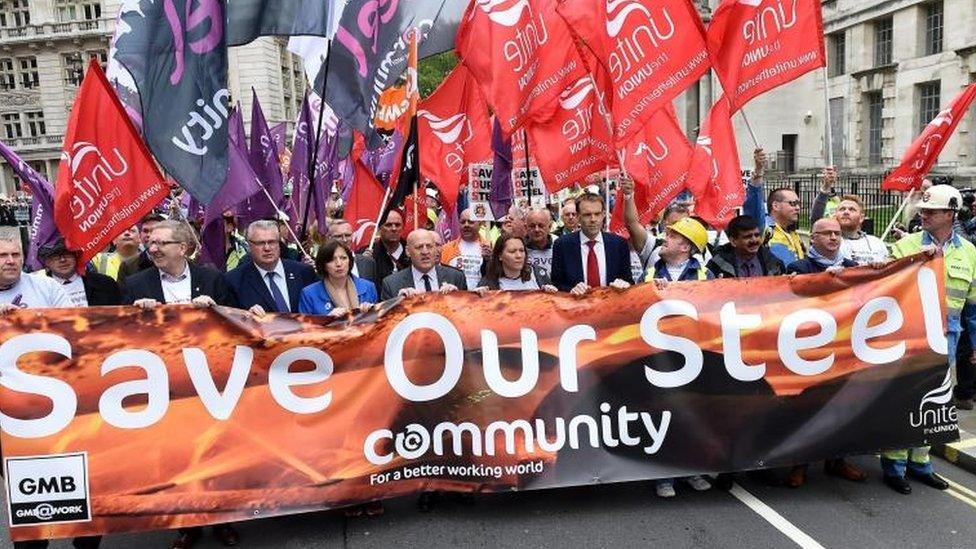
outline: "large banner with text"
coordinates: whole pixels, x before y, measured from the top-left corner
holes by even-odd
[[[327,509],[430,490],[478,492],[538,489],[771,467],[955,439],[957,431],[947,369],[942,261],[915,255],[880,270],[864,268],[808,276],[641,285],[622,291],[601,288],[584,297],[516,292],[423,295],[385,302],[373,311],[342,320],[283,314],[256,318],[243,311],[176,306],[147,311],[125,308],[19,310],[0,319],[0,424],[12,537],[16,540],[183,527]]]

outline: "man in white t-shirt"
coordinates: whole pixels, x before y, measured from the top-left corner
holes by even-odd
[[[473,212],[470,208],[461,212],[459,217],[460,227],[460,237],[444,245],[441,254],[441,263],[458,269],[464,273],[468,287],[473,288],[477,287],[482,275],[481,270],[482,265],[486,258],[490,257],[491,251],[491,244],[480,237],[481,222],[473,220]]]
[[[41,274],[28,274],[23,272],[24,262],[24,254],[19,229],[12,227],[0,227],[0,315],[21,308],[51,308],[72,307],[72,303],[68,295],[60,284]]]

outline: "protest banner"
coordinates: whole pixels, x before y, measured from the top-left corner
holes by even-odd
[[[387,301],[369,313],[341,320],[295,315],[255,317],[237,309],[172,306],[150,311],[123,308],[20,310],[0,318],[0,423],[12,536],[16,540],[195,526],[339,507],[429,490],[483,492],[553,488],[780,466],[952,440],[958,431],[945,355],[943,261],[917,255],[880,269],[858,268],[807,276],[677,283],[662,290],[649,283],[622,291],[602,287],[584,298],[535,292],[427,294]]]
[[[544,186],[541,175],[538,167],[533,167],[529,169],[522,168],[512,169],[512,180],[514,188],[515,205],[524,210],[535,208],[546,208],[547,191]]]
[[[488,163],[473,163],[469,165],[468,184],[468,202],[472,212],[472,218],[479,221],[493,221],[494,217],[490,206],[493,166]]]

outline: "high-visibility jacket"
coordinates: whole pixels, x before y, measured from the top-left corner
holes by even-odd
[[[108,276],[115,280],[118,280],[118,273],[123,260],[116,252],[101,252],[94,257],[92,262],[97,272]]]
[[[945,286],[946,290],[947,322],[947,331],[960,334],[964,321],[969,331],[971,339],[976,346],[976,291],[976,246],[954,232],[943,248]],[[893,245],[892,255],[895,259],[918,253],[923,247],[936,243],[927,232],[923,231],[905,236]]]
[[[656,279],[668,280],[674,282],[680,281],[711,280],[715,276],[703,265],[693,257],[688,259],[688,263],[676,281],[671,280],[666,261],[663,259],[658,260],[654,266],[647,271],[645,282],[650,282]]]

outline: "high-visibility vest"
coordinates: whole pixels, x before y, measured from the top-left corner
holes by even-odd
[[[954,233],[945,247],[943,254],[945,269],[944,275],[945,279],[947,313],[950,319],[958,319],[961,315],[963,308],[967,300],[976,304],[976,286],[973,281],[976,276],[976,246]],[[905,236],[892,246],[892,256],[897,259],[920,252],[925,244],[922,231]],[[953,323],[949,321],[950,331]]]

